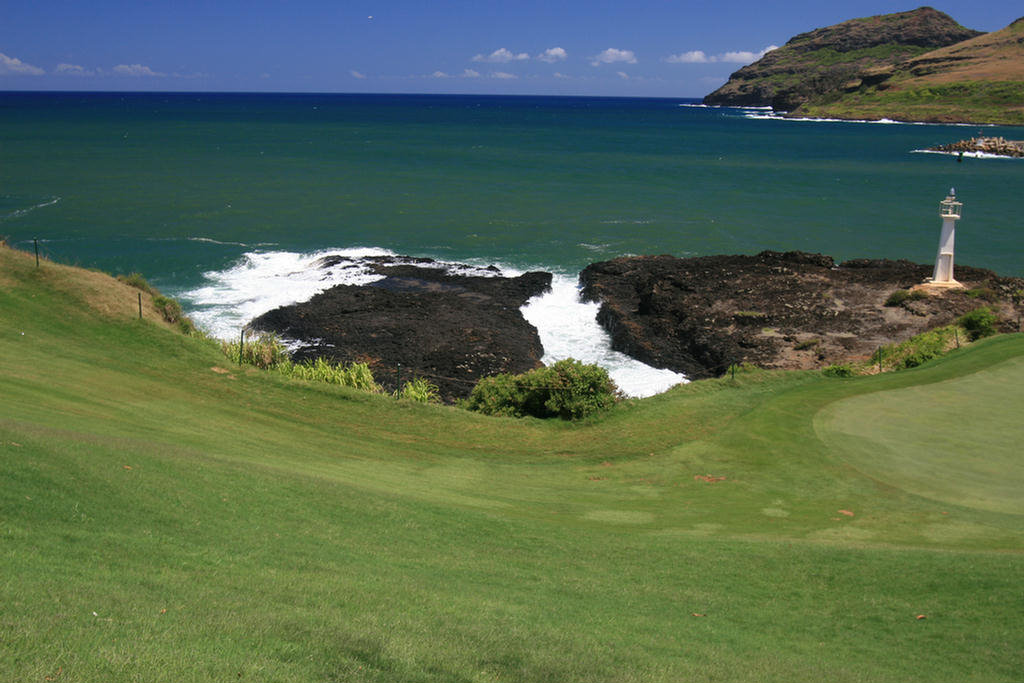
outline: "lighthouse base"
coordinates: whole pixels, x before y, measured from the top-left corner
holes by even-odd
[[[966,289],[966,286],[956,280],[938,281],[929,278],[929,279],[922,283],[911,288],[911,290],[922,290],[926,291],[933,290],[943,290]]]

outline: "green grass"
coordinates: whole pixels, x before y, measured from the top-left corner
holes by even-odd
[[[896,82],[897,87],[887,89],[869,88],[851,93],[831,93],[823,99],[803,105],[796,113],[801,116],[870,119],[886,118],[910,121],[968,122],[1010,125],[1024,125],[1024,83],[1017,81],[975,81],[913,86],[906,86]]]
[[[1024,515],[1024,460],[1021,456],[1021,441],[1024,435],[1019,418],[1019,409],[1024,403],[1024,357],[1016,357],[982,371],[937,383],[853,397],[839,401],[818,413],[815,425],[819,434],[840,457],[864,473],[887,481],[898,482],[901,488],[926,497],[968,507]],[[872,430],[864,430],[864,424],[873,424]]]
[[[736,378],[697,382],[578,424],[498,418],[287,378],[227,362],[216,345],[133,317],[134,292],[122,313],[97,314],[97,293],[81,285],[79,271],[34,263],[0,250],[0,680],[119,681],[1015,681],[1024,667],[1021,578],[1024,527],[1019,507],[1020,465],[1006,445],[1019,440],[1024,335],[986,339],[915,369],[873,377],[834,379],[815,373],[737,372]],[[964,457],[926,447],[936,428]],[[965,476],[929,471],[955,465]],[[102,310],[118,311],[116,290]]]

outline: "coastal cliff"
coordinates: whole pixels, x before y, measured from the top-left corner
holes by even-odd
[[[884,305],[892,292],[917,285],[932,274],[932,266],[902,261],[858,259],[836,265],[831,257],[818,254],[766,251],[756,255],[713,256],[682,259],[670,256],[628,257],[592,264],[580,274],[585,298],[602,303],[597,319],[612,337],[613,348],[656,367],[672,369],[694,378],[721,375],[731,363],[749,362],[765,368],[807,369],[866,358],[880,346],[901,340],[949,322],[980,305],[992,305],[1006,319],[1015,321],[1024,311],[1019,298],[1024,294],[1024,279],[1001,277],[988,270],[956,266],[956,278],[969,289],[936,292],[920,300],[908,299],[895,306]]]
[[[1024,17],[1001,30],[928,52],[895,65],[880,67],[866,72],[842,90],[825,94],[793,110],[792,115],[854,119],[871,119],[886,118],[909,121],[989,123],[1024,126]]]
[[[732,74],[727,83],[704,99],[705,104],[731,106],[769,106],[792,117],[945,122],[1024,124],[1024,19],[1019,19],[1002,30],[986,34],[963,27],[946,14],[924,6],[914,11],[855,19],[795,36],[784,46]]]
[[[704,104],[731,106],[772,106],[775,110],[792,111],[802,104],[824,94],[840,90],[867,70],[896,64],[938,48],[973,38],[982,33],[963,27],[947,15],[927,6],[913,11],[853,19],[800,34],[792,38],[782,47],[768,53],[758,61],[734,72],[726,84],[704,98]]]
[[[250,325],[255,330],[274,332],[299,344],[292,357],[298,361],[322,357],[337,362],[368,362],[377,381],[388,390],[396,390],[399,373],[404,382],[420,375],[438,386],[441,397],[449,403],[468,395],[479,378],[500,373],[520,373],[539,367],[543,349],[536,329],[524,319],[519,309],[530,298],[550,289],[552,274],[534,271],[514,278],[492,276],[458,274],[429,259],[380,257],[360,260],[360,266],[371,262],[370,271],[385,277],[368,285],[337,285],[304,302],[281,307],[256,318]],[[345,256],[323,258],[321,267],[344,266]]]

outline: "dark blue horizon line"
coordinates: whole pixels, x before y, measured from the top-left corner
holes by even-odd
[[[412,93],[390,92],[328,92],[312,91],[306,92],[284,91],[213,91],[161,90],[143,91],[97,90],[0,90],[0,96],[7,95],[105,95],[128,96],[238,96],[351,97],[397,97],[426,98],[437,97],[495,99],[539,99],[614,100],[659,100],[682,101],[689,103],[702,103],[703,97],[586,95],[463,93]]]

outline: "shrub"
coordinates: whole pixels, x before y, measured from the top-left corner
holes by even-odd
[[[891,369],[897,370],[917,367],[925,362],[944,355],[953,341],[954,331],[951,326],[934,329],[915,336],[901,343],[881,347],[871,356],[871,364],[877,364],[881,363]]]
[[[542,418],[559,417],[566,420],[579,419],[612,406],[618,397],[618,390],[604,369],[595,365],[588,365],[573,359],[565,359],[546,367],[539,368],[520,375],[502,374],[481,379],[464,404],[467,409],[492,415],[531,416]]]
[[[852,365],[848,363],[836,364],[830,365],[822,369],[822,374],[829,377],[846,378],[855,376],[856,373]]]
[[[928,297],[928,294],[920,290],[914,290],[900,289],[895,291],[888,297],[884,303],[885,307],[893,307],[898,306],[907,301],[917,301]]]
[[[794,345],[794,350],[806,350],[814,347],[820,344],[821,340],[817,338],[813,338],[800,342]]]
[[[154,305],[161,314],[164,320],[169,323],[178,323],[183,317],[183,312],[179,303],[174,299],[160,295],[156,295],[152,300]]]
[[[440,402],[440,397],[437,386],[426,379],[421,377],[418,377],[413,380],[405,383],[401,389],[396,392],[396,398],[425,403],[436,403]]]
[[[128,285],[151,295],[157,295],[157,293],[144,277],[140,273],[134,272],[127,275],[118,275],[116,279]]]
[[[192,320],[187,317],[181,317],[178,322],[178,326],[180,331],[187,336],[191,336],[196,334],[199,332]]]
[[[957,323],[966,330],[969,338],[972,341],[995,334],[998,321],[998,316],[987,307],[981,307],[965,314],[958,319]]]
[[[969,297],[979,299],[993,303],[997,303],[999,300],[999,294],[993,289],[986,287],[968,289],[964,293]]]

